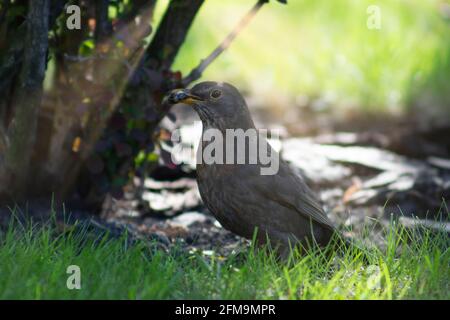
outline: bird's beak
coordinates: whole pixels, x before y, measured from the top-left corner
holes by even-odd
[[[192,105],[200,101],[203,101],[203,99],[191,93],[189,89],[176,89],[172,91],[171,91],[168,96],[167,98],[169,103],[173,104],[182,103],[190,105]]]

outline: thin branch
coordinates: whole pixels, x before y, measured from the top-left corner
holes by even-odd
[[[95,18],[96,22],[95,31],[95,38],[97,42],[102,42],[107,39],[111,35],[112,31],[112,26],[108,18],[109,0],[96,0],[95,5]]]
[[[189,75],[182,80],[182,85],[185,86],[200,78],[205,69],[224,51],[227,49],[235,38],[252,19],[261,8],[265,4],[269,2],[266,0],[259,0],[251,9],[240,21],[237,26],[233,29],[216,49],[205,59],[201,60],[200,64],[189,73]]]

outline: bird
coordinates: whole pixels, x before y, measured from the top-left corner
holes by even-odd
[[[308,186],[301,174],[284,161],[272,147],[264,136],[257,135],[258,146],[266,148],[268,154],[279,157],[278,169],[275,174],[261,174],[264,164],[258,160],[254,163],[247,163],[249,156],[247,151],[244,163],[229,162],[213,163],[197,162],[196,177],[201,198],[208,209],[224,228],[244,238],[256,240],[259,245],[267,244],[282,258],[287,258],[294,247],[306,248],[314,243],[323,247],[327,245],[337,231],[320,204],[316,196]],[[245,100],[237,88],[230,84],[222,82],[206,81],[197,84],[190,89],[175,89],[166,96],[166,102],[172,105],[180,103],[192,106],[201,119],[203,135],[211,128],[226,135],[226,130],[257,130]],[[201,140],[199,150],[204,150],[211,141]],[[244,148],[249,151],[251,140],[246,139]],[[225,158],[232,150],[224,147],[223,152]],[[232,160],[236,160],[236,146],[235,146]]]

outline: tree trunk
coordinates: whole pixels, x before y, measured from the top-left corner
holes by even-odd
[[[82,6],[82,30],[67,30],[57,22],[57,17],[67,1],[34,0],[7,2],[12,6],[26,5],[27,11],[26,19],[17,18],[14,25],[8,25],[9,31],[0,35],[0,57],[0,168],[0,198],[16,201],[29,200],[34,197],[53,196],[63,202],[77,190],[96,207],[100,205],[106,194],[117,186],[117,180],[126,181],[133,166],[135,156],[152,143],[152,132],[169,110],[160,104],[164,93],[173,86],[180,85],[181,78],[167,72],[171,66],[201,5],[203,0],[172,0],[147,50],[142,47],[142,40],[151,29],[147,22],[150,18],[156,1],[135,1],[128,3],[130,11],[114,24],[116,34],[112,35],[112,26],[107,14],[109,1],[99,0],[94,2],[76,1],[72,3]],[[45,95],[42,107],[43,85],[49,47],[49,30],[54,23],[55,27],[50,45],[55,68],[53,92]],[[117,57],[115,42],[119,38],[137,42],[136,51],[132,56]],[[87,40],[92,29],[90,22],[95,17],[96,23],[94,33],[95,45],[92,53],[80,55],[80,50]],[[101,167],[109,166],[105,157],[107,153],[115,155],[113,170],[92,173],[92,158]],[[135,123],[141,132],[140,137],[136,138],[136,130],[130,131],[123,127],[117,128],[115,122],[117,118],[129,122]],[[101,153],[96,147],[104,141],[111,141],[111,137],[120,137]],[[125,143],[132,145],[131,151],[117,156],[118,150]],[[98,182],[105,178],[110,186],[106,188],[100,187]],[[140,116],[134,117],[123,113],[129,109]],[[80,113],[78,109],[87,103],[88,109]],[[122,81],[121,89],[113,85],[118,80]],[[137,65],[131,74],[127,67]],[[5,15],[7,8],[2,6],[1,15]],[[6,26],[0,20],[0,29]],[[136,39],[130,39],[130,31]],[[141,19],[133,19],[133,14]],[[137,64],[132,61],[140,58]]]
[[[173,79],[169,76],[165,78],[161,75],[162,71],[169,70],[185,39],[188,31],[203,1],[176,0],[171,2],[161,22],[151,43],[147,49],[132,78],[135,78],[137,74],[143,74],[148,76],[140,77],[138,81],[131,81],[124,92],[122,100],[117,108],[112,110],[112,119],[124,119],[123,110],[131,105],[136,115],[134,119],[126,118],[128,121],[133,120],[141,123],[140,138],[136,139],[134,135],[136,131],[129,132],[125,127],[116,128],[113,122],[106,127],[106,131],[100,130],[104,121],[110,120],[110,116],[96,122],[95,130],[90,134],[87,143],[92,143],[86,149],[83,158],[89,164],[76,169],[81,171],[72,170],[74,178],[82,177],[77,186],[82,189],[89,204],[97,208],[103,201],[106,194],[104,190],[115,193],[121,188],[121,184],[117,185],[117,181],[127,181],[135,158],[140,150],[150,150],[153,143],[153,132],[161,120],[169,111],[167,107],[161,104],[161,100],[165,92],[175,86],[180,86],[180,79]],[[106,155],[110,156],[120,145],[133,146],[125,157],[119,157],[115,161],[114,176],[104,170],[103,172],[92,174],[92,167],[105,167],[107,163]],[[110,137],[117,137],[112,146],[101,154],[92,153],[95,144],[100,140],[106,144],[111,141]],[[140,139],[146,134],[145,140]],[[103,137],[99,134],[103,133]]]
[[[171,66],[182,44],[185,40],[187,33],[197,13],[205,0],[198,0],[194,1],[186,0],[172,0],[163,18],[152,42],[147,50],[147,60],[151,62],[153,68],[160,69],[169,69]]]
[[[95,36],[96,42],[100,43],[106,40],[110,36],[112,31],[112,27],[108,19],[109,0],[96,0],[95,7],[95,17],[96,21],[95,32]]]
[[[26,34],[24,44],[24,49],[23,60],[17,84],[12,99],[12,103],[14,114],[14,118],[9,127],[9,144],[6,154],[2,177],[4,181],[1,186],[7,186],[7,191],[12,197],[21,199],[25,194],[28,186],[27,181],[30,177],[30,162],[36,137],[37,116],[42,96],[42,87],[45,74],[48,45],[48,33],[50,0],[30,0],[29,2],[26,23]]]

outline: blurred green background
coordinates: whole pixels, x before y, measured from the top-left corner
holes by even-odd
[[[378,1],[356,0],[291,0],[287,6],[272,2],[264,7],[224,54],[208,68],[202,79],[225,81],[235,84],[252,96],[257,97],[257,103],[267,103],[279,108],[320,101],[319,108],[352,109],[367,111],[384,111],[398,114],[412,110],[424,115],[438,117],[450,113],[450,7],[449,1],[401,0]],[[214,49],[253,4],[256,0],[208,0],[201,9],[188,36],[187,41],[176,61],[174,69],[187,73]],[[379,6],[381,15],[381,29],[370,29],[366,26],[370,14],[366,11],[370,5]],[[167,4],[168,0],[158,3],[155,19],[159,20]]]

